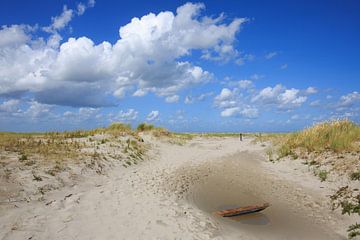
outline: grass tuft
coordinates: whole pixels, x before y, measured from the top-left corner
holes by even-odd
[[[350,175],[350,179],[353,180],[360,180],[360,171],[356,171],[358,172],[352,172]]]
[[[355,123],[345,119],[343,120],[329,121],[317,124],[300,132],[290,134],[286,137],[281,147],[282,149],[283,155],[289,155],[293,149],[301,148],[306,150],[309,152],[322,152],[328,150],[338,153],[339,152],[357,150],[359,150],[358,142],[360,141],[360,126]]]
[[[349,226],[348,231],[347,229],[348,234],[348,238],[350,239],[354,239],[355,237],[360,236],[360,224],[356,223],[354,224]]]

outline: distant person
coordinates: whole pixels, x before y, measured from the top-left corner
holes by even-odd
[[[243,134],[241,132],[239,135],[239,139],[241,142],[243,138]]]

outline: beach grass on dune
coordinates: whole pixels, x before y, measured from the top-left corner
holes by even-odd
[[[321,152],[330,150],[334,152],[353,151],[359,151],[360,149],[359,140],[360,142],[360,126],[353,122],[345,119],[341,120],[330,121],[319,123],[311,127],[307,128],[302,131],[288,134],[283,139],[280,149],[282,148],[282,151],[287,152],[297,148],[305,149],[309,152]]]
[[[109,127],[103,128],[99,128],[88,130],[80,130],[60,132],[30,133],[23,133],[1,132],[0,135],[0,150],[12,152],[16,152],[20,154],[20,159],[25,158],[30,155],[36,154],[47,157],[48,159],[55,158],[55,159],[62,158],[70,158],[78,156],[80,152],[79,150],[85,146],[85,143],[80,140],[75,139],[88,138],[98,134],[108,134],[112,136],[127,135],[125,134],[136,135],[132,130],[130,125],[121,123],[112,123]]]

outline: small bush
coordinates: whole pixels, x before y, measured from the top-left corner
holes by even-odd
[[[22,162],[28,159],[27,156],[28,155],[23,154],[19,157],[19,161]]]
[[[150,131],[154,129],[155,128],[154,125],[149,124],[145,123],[142,123],[137,126],[137,131],[142,132],[146,131]]]
[[[320,178],[321,182],[326,181],[326,180],[328,176],[328,172],[325,170],[321,170],[320,172],[319,170],[318,177]]]
[[[354,224],[349,226],[347,231],[348,233],[348,238],[351,239],[356,238],[354,237],[360,236],[360,224],[356,223]]]
[[[36,181],[42,181],[43,180],[42,177],[37,175],[33,174],[33,179]]]
[[[274,152],[272,148],[267,148],[266,151],[266,155],[268,156],[268,160],[272,162],[274,161],[273,154],[274,156]]]
[[[350,179],[353,180],[360,180],[360,171],[356,171],[358,172],[354,172],[350,174]]]
[[[130,132],[131,130],[131,126],[130,124],[126,124],[118,122],[113,122],[115,123],[110,124],[110,126],[106,128],[107,131],[111,131],[126,132]]]

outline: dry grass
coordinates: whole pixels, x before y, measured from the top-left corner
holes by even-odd
[[[42,201],[44,194],[48,192],[62,187],[73,182],[81,179],[87,174],[96,173],[100,175],[106,174],[107,170],[112,168],[116,163],[128,167],[144,161],[147,157],[146,153],[148,149],[147,145],[137,133],[131,129],[130,125],[119,123],[114,123],[106,128],[100,128],[89,130],[80,130],[68,132],[26,133],[0,133],[0,179],[5,179],[5,191],[0,191],[0,201],[9,199],[14,196],[18,199],[24,199],[33,195]],[[14,188],[7,187],[14,186]]]
[[[102,135],[107,134],[114,137],[129,135],[136,137],[136,133],[132,131],[130,125],[121,123],[112,123],[108,128],[98,128],[90,130],[82,130],[59,132],[35,133],[12,133],[4,132],[0,133],[0,151],[15,152],[19,154],[19,161],[25,161],[30,156],[36,155],[42,157],[46,157],[47,160],[62,160],[71,158],[75,158],[82,154],[80,150],[86,146],[88,141],[92,142],[94,140],[90,137],[97,135]],[[107,139],[102,139],[101,144],[105,143]]]
[[[299,148],[304,149],[309,152],[317,152],[332,151],[337,153],[347,151],[360,151],[360,147],[359,143],[360,139],[360,126],[355,123],[348,120],[339,120],[335,121],[330,121],[317,124],[300,132],[289,134],[285,139],[282,144],[283,151],[288,152],[295,149]]]
[[[268,149],[266,153],[271,161],[273,156],[273,152],[277,152],[277,159],[288,156],[290,156],[295,159],[298,158],[298,154],[302,159],[306,159],[305,164],[309,165],[309,169],[312,168],[315,174],[322,181],[327,181],[329,174],[336,171],[339,175],[348,174],[350,180],[357,181],[360,179],[360,173],[359,169],[360,159],[360,126],[357,124],[346,119],[323,122],[295,133],[269,135],[257,137],[257,141],[272,141],[274,149]],[[337,190],[331,197],[333,209],[341,208],[343,214],[356,214],[360,216],[360,196],[357,188],[351,189],[348,185]],[[348,228],[348,237],[351,239],[360,236],[360,225],[356,223],[352,225]]]

